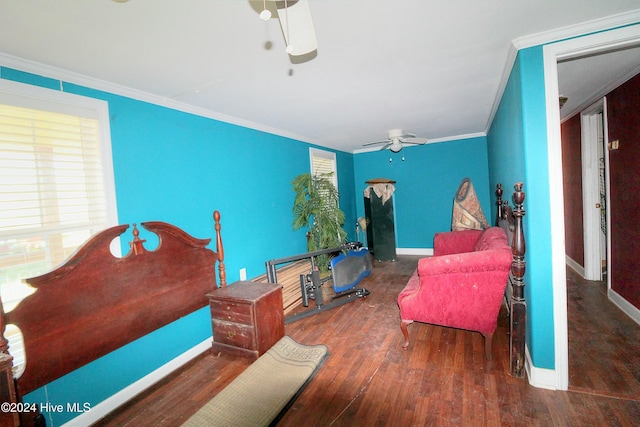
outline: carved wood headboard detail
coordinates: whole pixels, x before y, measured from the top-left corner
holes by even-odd
[[[25,373],[17,380],[19,394],[23,395],[48,383],[155,330],[207,305],[208,301],[206,296],[216,285],[215,263],[218,263],[220,286],[226,286],[223,245],[220,233],[220,214],[216,210],[214,214],[216,237],[216,252],[206,248],[212,239],[197,239],[175,226],[162,222],[147,222],[140,224],[147,230],[158,235],[158,247],[151,251],[146,250],[135,223],[129,253],[121,258],[113,256],[110,250],[110,243],[127,230],[130,225],[119,225],[100,232],[89,239],[63,265],[48,273],[25,281],[37,290],[25,299],[11,312],[3,313],[0,322],[0,350],[6,352],[8,346],[4,334],[5,324],[15,324],[23,333],[27,362]]]

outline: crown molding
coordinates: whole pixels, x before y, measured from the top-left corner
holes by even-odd
[[[493,105],[485,128],[485,134],[489,132],[490,126],[494,119],[509,78],[519,50],[527,48],[556,42],[567,39],[584,36],[593,33],[611,30],[616,28],[639,24],[640,22],[640,9],[634,9],[634,10],[589,21],[527,36],[520,37],[512,41],[505,62],[499,88],[494,99]]]
[[[334,147],[322,140],[315,139],[226,114],[183,103],[167,97],[160,96],[103,80],[94,78],[78,73],[14,56],[0,52],[0,66],[6,67],[60,81],[60,91],[63,91],[63,82],[74,84],[152,104],[243,127],[323,147],[341,151],[341,149]]]
[[[556,29],[549,31],[521,37],[513,40],[512,44],[516,50],[550,43],[585,35],[592,33],[609,30],[614,28],[626,26],[640,23],[640,9],[636,9],[631,11],[592,20]]]

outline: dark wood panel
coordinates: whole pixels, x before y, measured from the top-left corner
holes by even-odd
[[[611,227],[611,281],[613,289],[640,310],[640,282],[638,274],[640,267],[640,259],[638,255],[638,241],[640,241],[640,228],[637,223],[638,213],[640,209],[640,175],[638,171],[640,164],[640,107],[640,75],[637,75],[607,95],[607,117],[609,141],[619,140],[619,149],[609,151],[610,181],[609,193],[611,218],[609,220]]]

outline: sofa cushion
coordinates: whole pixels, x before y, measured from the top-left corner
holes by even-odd
[[[483,231],[474,245],[474,251],[481,251],[499,249],[509,246],[507,242],[506,234],[502,228],[498,227],[490,227]]]

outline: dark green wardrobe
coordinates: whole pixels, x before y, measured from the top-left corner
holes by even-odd
[[[364,206],[365,216],[367,220],[367,240],[368,250],[376,261],[396,261],[396,255],[395,231],[393,197],[389,197],[383,204],[383,198],[378,196],[371,187],[367,197],[365,193],[364,202]]]

